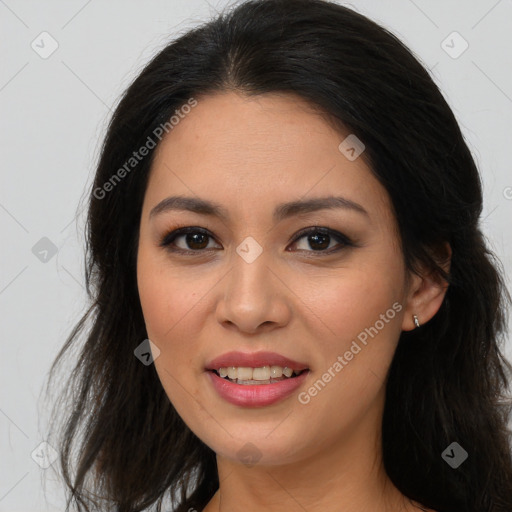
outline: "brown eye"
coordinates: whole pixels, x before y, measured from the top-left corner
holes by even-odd
[[[178,239],[184,237],[185,241],[189,248],[191,248],[195,250],[200,249],[205,249],[208,244],[208,235],[201,233],[189,233],[184,235],[177,237]]]
[[[215,239],[208,231],[198,227],[183,227],[175,230],[169,233],[162,238],[159,245],[172,252],[183,253],[188,254],[204,252],[219,248],[209,246],[210,241]],[[303,229],[295,238],[293,244],[297,245],[298,241],[302,239],[306,239],[306,246],[297,250],[303,252],[318,253],[318,255],[327,255],[338,251],[348,246],[354,246],[353,242],[346,236],[341,233],[327,228],[319,227]]]
[[[295,244],[303,238],[306,238],[307,247],[298,250],[309,252],[317,252],[329,254],[333,252],[336,252],[345,246],[352,246],[353,244],[349,238],[339,232],[331,230],[327,228],[317,227],[313,228],[309,228],[305,231],[301,231],[293,243]],[[343,247],[332,250],[331,242],[337,242],[337,245],[341,245]],[[337,247],[335,243],[333,247]]]
[[[170,251],[185,252],[200,252],[208,249],[209,239],[213,238],[208,232],[200,228],[194,227],[188,227],[175,230],[165,236],[160,242],[160,246],[165,247]],[[175,242],[182,239],[181,246],[180,246]]]

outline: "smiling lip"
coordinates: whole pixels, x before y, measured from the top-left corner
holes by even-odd
[[[265,366],[278,366],[291,368],[297,372],[308,369],[308,365],[303,363],[298,362],[276,353],[270,352],[257,352],[253,353],[233,352],[229,352],[217,357],[205,365],[205,370],[217,370],[220,368],[233,367],[244,367],[259,368]]]
[[[270,405],[285,398],[294,392],[297,388],[301,386],[309,373],[309,368],[307,364],[295,361],[279,354],[272,352],[257,352],[253,353],[229,352],[218,357],[206,364],[205,370],[214,388],[221,398],[232,404],[245,407],[262,407]],[[242,367],[260,368],[264,366],[278,366],[290,368],[296,372],[302,372],[301,374],[290,378],[286,378],[280,381],[267,384],[254,384],[248,385],[235,383],[219,376],[216,371],[221,368],[234,367]]]

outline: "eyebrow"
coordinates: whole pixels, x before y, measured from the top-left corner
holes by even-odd
[[[328,196],[324,197],[293,201],[279,204],[275,208],[273,214],[274,222],[278,222],[284,219],[297,215],[310,213],[325,209],[348,209],[362,214],[369,217],[368,213],[360,204],[343,197]],[[150,219],[155,216],[164,212],[180,210],[208,216],[215,216],[225,221],[229,220],[230,216],[227,210],[220,204],[207,200],[198,198],[181,196],[170,196],[158,203],[151,211],[149,215]]]

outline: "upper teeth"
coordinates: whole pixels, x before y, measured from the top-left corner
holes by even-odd
[[[263,381],[271,379],[269,378],[291,377],[295,371],[291,368],[278,366],[265,366],[256,368],[246,367],[232,367],[219,368],[218,372],[221,377],[227,377],[231,379],[248,380],[254,380]]]

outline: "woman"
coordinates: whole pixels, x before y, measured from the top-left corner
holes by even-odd
[[[508,297],[497,262],[487,248],[479,227],[482,193],[478,171],[450,108],[427,72],[406,47],[382,27],[347,8],[322,0],[252,0],[177,39],[160,52],[126,91],[110,122],[90,198],[87,231],[88,263],[86,277],[92,305],[66,342],[51,371],[84,332],[87,338],[68,388],[72,393],[61,439],[61,463],[71,502],[81,510],[141,511],[171,496],[174,510],[234,511],[243,510],[499,512],[512,510],[512,465],[507,426],[510,405],[504,400],[511,367],[500,352]],[[80,453],[74,475],[70,465],[75,444]]]

